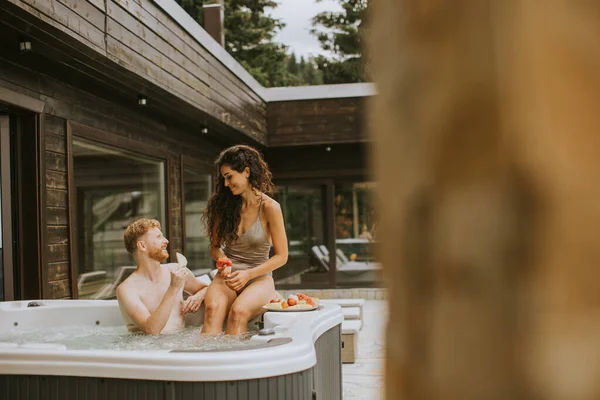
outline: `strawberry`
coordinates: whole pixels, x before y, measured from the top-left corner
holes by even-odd
[[[218,269],[221,269],[228,266],[232,266],[232,262],[229,258],[225,257],[218,258],[216,265]]]

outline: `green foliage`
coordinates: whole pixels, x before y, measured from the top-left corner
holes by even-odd
[[[202,8],[203,4],[203,0],[176,0],[179,5],[193,18],[201,25],[203,25],[203,10]],[[209,2],[205,2],[208,4]]]
[[[290,74],[297,75],[298,73],[298,65],[295,54],[293,52],[289,58],[288,57],[287,64],[287,69]]]
[[[327,84],[359,82],[369,79],[365,72],[367,69],[364,62],[362,49],[363,45],[365,19],[368,0],[338,0],[343,10],[339,12],[322,12],[312,19],[313,28],[310,32],[317,37],[323,49],[331,53],[332,57],[318,56],[315,61],[323,76],[323,82]]]
[[[322,74],[317,68],[313,59],[311,57],[307,62],[302,55],[299,63],[294,53],[287,57],[287,69],[290,74],[287,87],[288,86],[318,85],[323,83]]]
[[[264,86],[285,86],[290,79],[286,67],[286,47],[274,42],[273,38],[277,31],[283,28],[284,24],[279,20],[266,15],[264,10],[277,7],[277,3],[269,0],[225,0],[226,9],[225,16],[225,45],[229,53],[239,62]]]

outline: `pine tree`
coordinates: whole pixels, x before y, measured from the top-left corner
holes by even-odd
[[[226,8],[225,17],[225,44],[228,51],[242,65],[264,86],[283,86],[288,78],[285,66],[286,50],[283,45],[273,42],[273,38],[277,30],[282,29],[284,25],[281,21],[265,15],[265,9],[275,8],[278,3],[268,0],[228,0],[224,3]]]
[[[298,64],[296,58],[295,53],[291,52],[293,53],[289,56],[287,63],[287,70],[290,74],[297,75],[298,75],[299,70],[298,68]]]
[[[323,77],[322,73],[316,66],[312,58],[311,57],[307,63],[306,63],[303,74],[303,81],[308,85],[318,85],[323,84]]]
[[[278,30],[282,29],[284,25],[281,21],[266,14],[266,10],[277,7],[277,2],[269,0],[224,0],[225,16],[225,48],[258,82],[267,87],[276,86],[288,86],[296,82],[297,78],[288,72],[286,66],[286,47],[273,41],[274,36]],[[202,23],[202,5],[216,2],[209,0],[176,0],[197,22]]]
[[[202,9],[204,3],[210,3],[209,1],[197,0],[176,0],[179,5],[193,18],[201,25],[203,25],[203,7]]]
[[[303,74],[305,71],[306,67],[306,63],[304,57],[305,56],[301,56],[299,66],[299,73]]]
[[[319,69],[323,74],[323,82],[327,84],[340,83],[361,82],[368,79],[362,53],[365,18],[368,0],[338,0],[341,4],[342,12],[323,12],[314,17],[312,21],[313,27],[311,31],[318,39],[323,49],[332,53],[332,57],[318,56],[315,61]]]

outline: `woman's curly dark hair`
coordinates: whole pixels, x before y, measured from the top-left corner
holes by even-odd
[[[238,238],[237,231],[241,218],[242,197],[234,195],[224,184],[224,179],[220,171],[222,165],[227,165],[232,169],[241,173],[247,166],[250,170],[249,183],[254,190],[270,195],[274,194],[275,188],[272,182],[272,174],[262,156],[256,149],[245,145],[236,145],[222,151],[215,162],[216,169],[214,190],[202,215],[202,220],[206,227],[211,244],[220,245],[233,242]]]

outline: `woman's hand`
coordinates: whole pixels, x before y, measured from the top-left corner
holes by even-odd
[[[197,312],[200,308],[204,299],[206,292],[206,288],[193,295],[189,296],[186,300],[182,305],[182,314],[185,315],[188,313],[193,313]]]
[[[230,275],[232,271],[232,267],[228,266],[219,270],[219,275],[223,277],[225,279],[227,279],[229,275]]]
[[[219,257],[216,262],[216,266],[218,270],[218,274],[225,279],[228,277],[231,272],[232,268],[232,262],[229,258],[225,257]]]
[[[239,270],[234,272],[229,275],[225,282],[229,288],[235,291],[241,290],[247,283],[252,278],[250,272],[246,270]]]
[[[216,267],[220,272],[223,268],[227,267],[231,267],[232,266],[232,262],[229,258],[225,257],[221,257],[217,259],[216,263]]]

